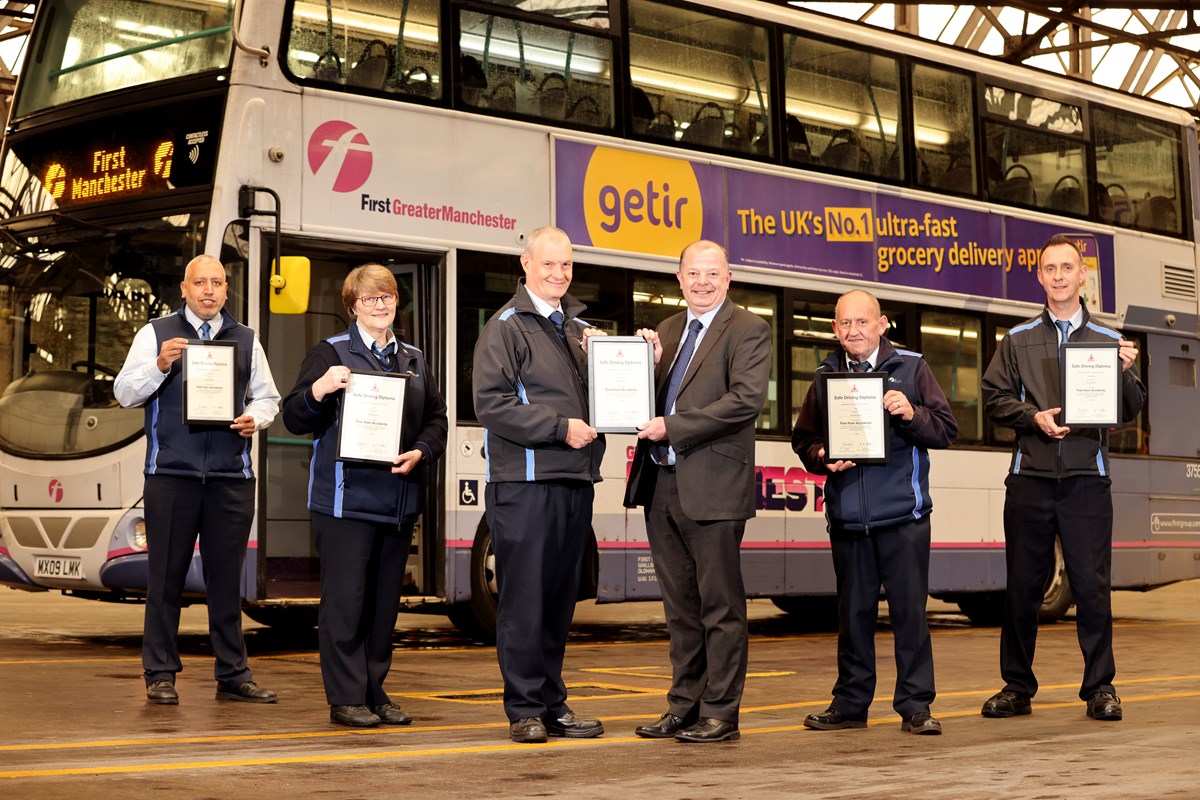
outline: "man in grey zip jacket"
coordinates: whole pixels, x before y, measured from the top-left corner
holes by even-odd
[[[1077,633],[1086,667],[1078,696],[1087,702],[1087,716],[1101,720],[1121,720],[1123,710],[1114,689],[1115,665],[1112,644],[1111,582],[1112,506],[1107,429],[1062,427],[1055,419],[1062,410],[1060,344],[1067,342],[1118,342],[1121,365],[1121,422],[1133,420],[1145,402],[1146,390],[1134,367],[1138,350],[1118,332],[1094,323],[1080,299],[1087,269],[1077,245],[1068,237],[1056,235],[1041,249],[1037,278],[1048,298],[1043,313],[1012,328],[1003,339],[983,378],[982,387],[987,413],[996,424],[1011,428],[1017,433],[1006,488],[1004,515],[1007,586],[1001,640],[1001,671],[1006,687],[984,703],[981,713],[989,718],[1031,714],[1031,699],[1038,687],[1032,666],[1044,586],[1054,563],[1054,542],[1059,539],[1077,610]]]
[[[599,481],[604,440],[589,423],[586,356],[581,344],[595,330],[577,317],[586,307],[566,292],[572,279],[572,246],[566,234],[557,228],[539,228],[530,233],[521,261],[525,275],[512,299],[487,322],[474,350],[473,387],[476,416],[485,429],[485,454],[487,459],[486,518],[492,537],[498,587],[497,654],[504,683],[504,705],[513,742],[544,743],[548,735],[588,739],[603,733],[601,721],[577,716],[568,706],[562,670],[566,641],[578,592],[582,558],[589,539],[595,483]]]

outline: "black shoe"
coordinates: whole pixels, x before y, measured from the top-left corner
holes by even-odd
[[[278,698],[274,691],[257,686],[253,681],[248,681],[238,685],[224,684],[218,683],[216,694],[216,699],[259,703],[276,703]]]
[[[803,725],[808,728],[818,730],[836,730],[852,728],[867,728],[867,723],[865,719],[852,719],[848,717],[839,710],[831,706],[826,711],[816,714],[810,714],[804,720]]]
[[[604,730],[602,722],[597,719],[580,717],[574,711],[568,711],[564,716],[556,718],[548,716],[542,718],[546,734],[550,736],[570,738],[592,738],[602,735]]]
[[[331,705],[330,710],[330,722],[353,727],[368,728],[378,726],[382,720],[365,705]]]
[[[154,704],[178,705],[179,697],[173,682],[166,680],[157,680],[150,683],[147,687],[147,701]]]
[[[1087,702],[1087,716],[1093,719],[1104,721],[1118,721],[1122,719],[1123,713],[1120,699],[1112,692],[1100,691],[1092,695]]]
[[[510,738],[517,743],[543,743],[547,742],[548,732],[543,722],[539,717],[531,716],[521,718],[510,724]]]
[[[941,723],[928,712],[918,712],[902,722],[901,731],[922,735],[940,735],[942,731]]]
[[[701,718],[697,723],[680,731],[675,734],[675,739],[680,742],[697,743],[732,741],[740,738],[740,734],[737,724],[713,718]]]
[[[651,725],[637,726],[634,731],[637,736],[645,738],[672,738],[681,730],[695,723],[695,719],[680,718],[669,712],[663,714],[657,722]]]
[[[389,702],[385,704],[371,707],[371,711],[376,715],[383,724],[392,725],[407,725],[412,722],[412,718],[397,705]]]
[[[1023,715],[1028,715],[1032,713],[1030,696],[1006,689],[990,697],[983,705],[981,711],[982,716],[990,718],[1006,718]]]

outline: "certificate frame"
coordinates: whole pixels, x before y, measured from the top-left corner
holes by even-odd
[[[822,390],[825,437],[826,463],[841,461],[852,461],[857,465],[875,465],[888,463],[890,452],[890,421],[883,403],[883,397],[887,390],[888,372],[851,372],[841,373],[825,372],[818,374]]]
[[[598,433],[637,433],[638,427],[656,416],[653,344],[638,336],[594,336],[587,339],[588,358],[589,420]]]
[[[336,460],[342,462],[391,467],[394,459],[401,451],[403,428],[403,410],[409,373],[397,373],[352,369],[339,402]]]
[[[237,343],[233,341],[188,339],[182,357],[183,401],[182,405],[183,423],[190,426],[214,426],[231,425],[241,413],[243,399],[237,398],[236,385]]]
[[[1072,428],[1114,428],[1120,426],[1122,366],[1119,354],[1120,342],[1107,342],[1069,342],[1061,344],[1061,425]]]

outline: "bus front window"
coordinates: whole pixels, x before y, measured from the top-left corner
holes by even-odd
[[[113,394],[114,381],[136,332],[151,319],[173,311],[179,304],[179,283],[185,263],[198,253],[204,223],[186,214],[124,230],[108,232],[46,251],[6,255],[0,263],[0,358],[11,366],[0,372],[0,449],[16,455],[81,457],[109,450],[139,436],[143,425],[142,408],[121,408]]]
[[[23,116],[42,109],[128,87],[227,67],[230,63],[232,2],[200,4],[183,0],[50,0],[40,12],[40,33],[31,46],[16,102],[14,116]]]

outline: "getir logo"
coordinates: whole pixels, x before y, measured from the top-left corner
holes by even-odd
[[[689,161],[601,147],[597,147],[589,161],[584,181],[583,211],[592,246],[649,254],[676,256],[688,244],[700,238],[703,224],[703,203],[697,178]]]
[[[365,183],[370,175],[373,162],[371,147],[365,135],[359,129],[347,122],[339,120],[330,120],[318,126],[311,135],[308,145],[308,163],[313,175],[326,177],[332,174],[332,191],[342,193],[355,191]]]

